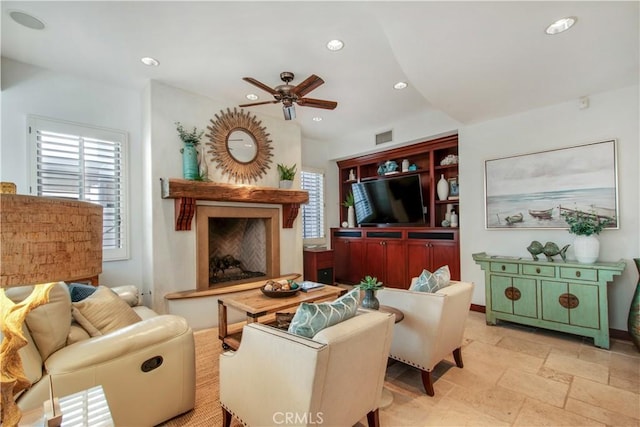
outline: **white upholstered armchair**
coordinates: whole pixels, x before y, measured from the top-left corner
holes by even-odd
[[[229,427],[232,415],[248,426],[282,425],[293,426],[352,426],[366,415],[370,427],[379,426],[378,409],[383,386],[393,327],[393,317],[386,313],[359,310],[354,317],[320,331],[311,339],[298,336],[267,326],[255,323],[244,327],[241,345],[235,353],[229,352],[220,356],[220,397],[225,427]]]
[[[435,366],[449,354],[453,353],[456,364],[459,368],[463,367],[461,348],[466,320],[470,305],[473,288],[473,283],[459,282],[452,281],[451,285],[432,293],[386,288],[377,291],[377,297],[381,303],[403,311],[404,319],[395,325],[390,358],[415,367],[421,370],[422,380],[426,393],[430,396],[435,395],[431,375]]]

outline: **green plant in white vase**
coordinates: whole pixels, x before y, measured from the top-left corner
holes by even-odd
[[[279,174],[280,182],[280,188],[291,188],[296,173],[296,169],[297,165],[288,166],[283,164],[277,164],[277,169]]]
[[[576,258],[580,263],[591,264],[597,261],[599,254],[599,242],[597,235],[608,226],[614,223],[614,218],[597,215],[595,211],[587,212],[575,209],[576,210],[564,209],[561,208],[560,216],[566,221],[569,226],[569,232],[576,235],[573,245]]]
[[[355,227],[355,208],[354,210],[355,201],[353,191],[347,194],[345,199],[342,203],[343,207],[347,207],[347,227],[351,228]]]

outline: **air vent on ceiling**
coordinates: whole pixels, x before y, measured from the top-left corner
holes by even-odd
[[[390,142],[393,140],[392,130],[388,130],[390,131],[383,132],[375,135],[375,141],[376,145],[377,145]]]

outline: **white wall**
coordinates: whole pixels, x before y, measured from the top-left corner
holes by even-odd
[[[164,297],[166,293],[195,288],[195,230],[174,232],[174,202],[160,198],[160,177],[182,177],[181,144],[174,123],[180,121],[188,128],[195,126],[203,130],[216,113],[234,104],[182,91],[153,81],[142,90],[120,87],[67,74],[55,72],[2,58],[2,122],[0,150],[0,180],[16,183],[20,194],[29,194],[29,166],[26,125],[26,117],[30,114],[126,131],[129,137],[130,232],[131,248],[129,260],[104,262],[100,283],[110,286],[132,283],[145,292],[144,299],[146,304],[161,312],[170,312]],[[272,117],[258,116],[270,135],[273,148],[272,167],[256,185],[278,187],[277,163],[302,164],[300,128],[295,121],[287,122]],[[281,229],[281,273],[303,272],[301,221],[299,217],[291,229]],[[194,328],[211,326],[217,323],[217,305],[215,299],[194,304],[180,304],[176,310],[182,311]],[[216,181],[228,182],[213,165],[209,159],[209,178]],[[300,188],[298,175],[293,188]]]
[[[29,194],[29,184],[30,168],[26,121],[27,115],[36,115],[84,124],[115,129],[127,132],[130,159],[129,170],[129,220],[131,244],[129,260],[105,262],[100,280],[109,285],[133,284],[138,286],[142,281],[142,242],[137,235],[142,223],[142,202],[138,196],[142,191],[142,170],[138,167],[141,155],[141,113],[140,96],[135,90],[84,79],[43,69],[2,57],[1,61],[2,81],[2,124],[0,148],[0,181],[16,182],[18,194]]]
[[[145,155],[151,159],[150,179],[145,192],[151,196],[145,217],[150,219],[151,224],[149,234],[145,236],[145,245],[152,253],[152,263],[146,264],[145,277],[151,281],[153,292],[153,307],[157,310],[183,314],[194,328],[217,325],[217,300],[213,298],[191,299],[186,302],[166,303],[164,295],[171,292],[196,289],[196,254],[195,223],[193,231],[175,231],[174,220],[174,201],[160,199],[160,178],[182,177],[181,144],[174,123],[179,120],[188,130],[194,126],[204,130],[216,113],[233,105],[226,102],[191,93],[157,82],[151,82],[144,96],[149,98],[148,104],[150,120],[148,151]],[[276,164],[280,163],[301,165],[301,134],[297,122],[256,115],[270,135],[273,157],[271,167],[265,176],[252,185],[277,188],[279,180]],[[303,266],[302,251],[302,228],[299,216],[292,229],[280,229],[281,265],[281,274],[297,272],[302,273]],[[208,158],[210,181],[236,183],[216,169],[212,159]],[[299,173],[294,182],[294,188],[300,188]],[[239,205],[231,203],[208,203],[223,205]],[[201,143],[205,143],[209,140],[204,136]],[[281,206],[257,204],[253,206]]]
[[[574,237],[565,230],[486,230],[484,212],[484,160],[613,139],[617,139],[619,210],[620,230],[606,230],[599,235],[601,243],[600,261],[627,260],[627,269],[609,286],[610,328],[627,330],[626,321],[631,297],[636,284],[637,273],[631,259],[640,255],[640,217],[638,212],[639,182],[639,107],[638,86],[590,96],[590,108],[581,111],[576,100],[499,119],[462,127],[459,134],[460,176],[460,189],[461,269],[462,279],[484,285],[484,272],[473,262],[472,253],[485,251],[491,254],[530,256],[526,248],[532,240],[556,242],[560,247],[572,243]],[[485,305],[484,286],[478,286],[475,291],[473,303]],[[567,257],[575,259],[571,246]]]
[[[627,330],[626,322],[630,301],[638,276],[631,259],[640,256],[640,221],[638,206],[640,177],[638,169],[640,163],[639,106],[639,87],[635,86],[590,96],[590,108],[579,111],[577,100],[512,116],[470,125],[463,125],[441,114],[426,114],[380,127],[380,131],[394,129],[394,144],[377,147],[381,150],[408,143],[427,140],[455,131],[459,131],[460,181],[461,275],[463,280],[476,282],[472,303],[485,306],[483,271],[473,262],[472,254],[478,252],[507,255],[530,256],[526,249],[531,240],[553,241],[561,245],[572,242],[573,238],[566,230],[484,230],[484,160],[617,138],[620,211],[620,230],[605,230],[600,236],[602,261],[616,261],[622,258],[627,261],[627,270],[609,286],[610,328]],[[337,226],[339,208],[336,160],[374,151],[373,132],[364,132],[330,143],[327,155],[327,221],[330,226]],[[574,255],[570,249],[569,258]]]

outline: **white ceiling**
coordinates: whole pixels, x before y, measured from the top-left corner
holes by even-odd
[[[140,89],[151,79],[229,103],[229,107],[249,102],[244,96],[253,91],[262,101],[271,100],[270,95],[240,79],[248,75],[272,87],[280,84],[279,75],[283,70],[296,73],[295,85],[313,73],[323,78],[326,83],[306,96],[337,101],[339,106],[333,111],[297,106],[297,119],[306,138],[327,139],[365,129],[380,129],[402,117],[438,109],[464,124],[481,121],[639,83],[639,1],[626,2],[286,2],[147,2],[58,2],[2,1],[2,56],[54,70]],[[17,25],[7,14],[10,10],[22,10],[42,20],[47,26],[40,32]],[[543,31],[552,20],[575,15],[579,21],[569,32],[548,37]],[[251,111],[282,117],[280,105],[249,107]],[[324,46],[333,37],[345,41],[344,50],[330,53]],[[156,68],[144,66],[139,58],[150,55],[162,63]],[[409,88],[398,92],[391,87],[400,79],[409,82]],[[311,121],[315,115],[325,119],[320,122]]]

